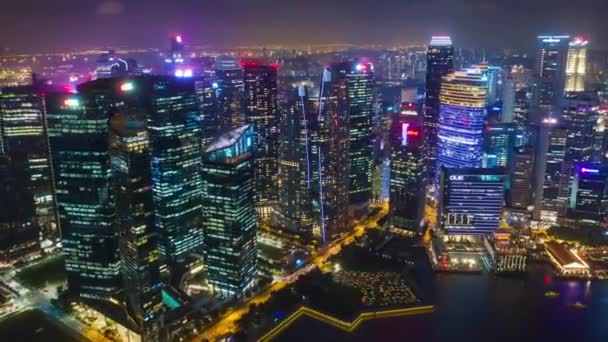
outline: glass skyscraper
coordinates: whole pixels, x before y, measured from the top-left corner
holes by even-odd
[[[254,283],[257,266],[256,232],[258,225],[254,200],[254,181],[253,176],[254,168],[253,155],[255,147],[255,134],[253,125],[245,125],[223,134],[210,145],[205,148],[203,165],[205,234],[208,282],[211,288],[216,292],[228,295],[239,295]]]
[[[254,174],[256,203],[260,217],[267,218],[270,214],[272,204],[276,203],[277,198],[278,150],[278,136],[279,112],[277,100],[277,65],[263,65],[258,62],[251,61],[243,63],[245,99],[245,111],[246,123],[254,125],[256,137],[256,143],[254,163],[255,167]]]
[[[427,175],[431,179],[435,179],[438,139],[440,104],[440,91],[442,82],[442,78],[452,71],[454,67],[454,49],[452,43],[451,38],[446,36],[437,36],[432,38],[427,51],[427,66],[425,92],[424,111],[425,152],[426,158]]]
[[[587,51],[588,39],[584,37],[574,37],[569,43],[568,54],[566,68],[565,92],[580,92],[585,90],[585,81],[586,69]]]
[[[37,225],[45,237],[58,238],[58,234],[56,205],[53,188],[53,178],[48,140],[44,100],[40,91],[35,86],[25,86],[23,87],[5,88],[0,91],[0,149],[11,161],[12,166],[20,180],[16,183],[25,188],[20,190],[29,193],[33,198]]]
[[[155,227],[153,193],[150,164],[150,144],[143,114],[135,112],[134,116],[123,113],[114,114],[111,119],[110,140],[110,147],[116,208],[116,222],[120,237],[119,246],[123,287],[127,301],[127,311],[137,325],[143,341],[158,341],[160,333],[160,317],[164,309],[161,293],[163,286],[160,273],[160,266],[162,257],[159,247],[159,234]]]
[[[103,93],[96,92],[91,83],[80,86],[81,96],[66,94],[50,94],[47,99],[49,134],[55,169],[56,190],[69,290],[80,297],[98,299],[109,299],[120,286],[120,262],[118,248],[119,235],[115,221],[115,200],[111,182],[112,172],[109,150],[109,115],[97,108],[106,106],[108,99]]]
[[[570,203],[570,211],[571,215],[576,221],[578,225],[596,227],[604,227],[608,224],[607,220],[608,210],[608,169],[605,165],[599,164],[580,163],[576,165],[574,175],[574,182],[571,194]]]
[[[565,73],[570,37],[565,36],[539,36],[539,52],[537,58],[537,80],[536,87],[534,91],[534,110],[531,114],[536,115],[531,122],[539,124],[546,116],[552,116],[557,109],[564,93],[565,83]]]
[[[216,91],[215,97],[217,102],[216,107],[218,119],[219,132],[224,132],[227,130],[239,127],[245,123],[244,96],[244,74],[238,58],[227,56],[216,58],[215,67],[215,77],[213,85]]]

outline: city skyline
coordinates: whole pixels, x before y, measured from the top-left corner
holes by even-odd
[[[410,1],[384,0],[380,6],[368,0],[347,1],[341,0],[328,3],[318,0],[285,4],[276,0],[248,1],[234,0],[221,2],[203,1],[154,2],[109,0],[101,1],[87,1],[61,0],[50,3],[33,0],[8,3],[0,14],[0,20],[5,28],[0,33],[0,48],[18,51],[31,51],[34,46],[39,50],[76,49],[107,46],[158,47],[164,46],[164,38],[175,32],[181,32],[191,39],[188,44],[224,47],[254,44],[316,44],[339,43],[362,44],[425,44],[428,36],[440,34],[451,34],[455,39],[455,44],[462,47],[490,47],[533,48],[534,36],[551,32],[561,33],[566,32],[590,37],[596,48],[608,48],[608,26],[601,15],[608,9],[608,4],[590,0],[579,1],[575,4],[565,0],[554,1],[544,0],[534,2],[493,0],[489,1],[471,0],[461,3],[444,0],[424,1],[416,0]],[[29,24],[36,23],[36,30]]]

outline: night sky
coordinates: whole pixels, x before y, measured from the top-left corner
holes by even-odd
[[[31,51],[110,46],[151,47],[164,47],[168,36],[173,32],[181,32],[191,44],[211,44],[217,46],[232,46],[240,44],[305,43],[399,43],[425,42],[431,34],[446,33],[451,34],[456,45],[464,47],[502,47],[525,48],[532,46],[536,35],[542,33],[565,33],[588,35],[594,47],[608,48],[608,0],[299,0],[40,0],[0,0],[0,47]]]

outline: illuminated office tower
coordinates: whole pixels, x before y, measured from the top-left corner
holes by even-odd
[[[494,106],[501,103],[503,101],[505,86],[505,74],[502,68],[495,66],[490,66],[486,64],[482,64],[478,66],[485,69],[485,73],[487,80],[487,102],[489,106]],[[499,107],[501,111],[503,107]]]
[[[515,102],[516,97],[514,81],[511,77],[505,77],[504,82],[503,90],[502,107],[501,112],[500,121],[504,123],[510,123],[514,122]]]
[[[443,167],[480,167],[482,162],[483,132],[487,101],[487,84],[483,69],[477,68],[473,68],[451,73],[444,77],[441,87],[440,102],[441,101],[438,125],[437,144],[437,171]]]
[[[246,125],[224,133],[205,149],[203,165],[204,193],[204,212],[208,283],[215,292],[227,295],[240,295],[255,282],[257,250],[256,243],[256,232],[258,225],[254,202],[253,155],[255,143],[254,129],[252,125]]]
[[[536,85],[534,93],[534,109],[532,112],[533,117],[531,122],[538,124],[547,117],[555,115],[562,97],[564,95],[566,66],[570,37],[568,36],[539,36],[539,50],[536,69],[537,76]]]
[[[421,223],[423,215],[425,201],[424,172],[424,163],[422,147],[423,141],[423,132],[417,116],[398,113],[394,116],[390,131],[391,160],[390,173],[389,202],[391,226],[398,229],[402,229],[417,233],[421,232]]]
[[[278,135],[279,113],[277,99],[277,65],[263,65],[257,62],[247,62],[243,63],[245,98],[245,108],[246,122],[254,127],[256,138],[256,143],[254,165],[255,196],[258,213],[262,218],[269,218],[271,211],[271,205],[277,201],[278,147]]]
[[[569,43],[568,54],[566,68],[565,92],[581,92],[585,90],[585,85],[586,63],[588,39],[581,37],[574,37]]]
[[[111,119],[110,138],[110,149],[116,207],[116,222],[120,237],[119,246],[123,287],[127,300],[127,311],[137,325],[144,341],[158,341],[160,332],[159,320],[163,309],[161,293],[162,285],[160,273],[161,253],[159,247],[159,235],[155,228],[153,194],[151,177],[149,141],[143,113],[120,113],[114,114]]]
[[[567,130],[562,127],[555,118],[547,117],[542,121],[538,131],[537,143],[535,146],[535,160],[533,184],[534,188],[534,202],[533,219],[538,220],[555,223],[558,217],[565,213],[567,202],[570,171],[569,165],[565,161],[566,150]]]
[[[566,161],[573,163],[590,161],[594,152],[595,130],[598,119],[598,112],[599,100],[596,93],[590,92],[572,92],[566,94],[561,104],[562,122],[568,134],[566,145]]]
[[[68,94],[54,94],[47,97],[47,105],[49,128],[49,137],[54,163],[57,199],[69,291],[83,298],[108,299],[117,291],[120,285],[120,262],[118,250],[119,235],[115,222],[116,217],[114,195],[111,181],[112,171],[109,150],[109,121],[108,114],[97,109],[108,100],[103,93],[89,91],[90,84],[81,85],[82,97]]]
[[[516,149],[514,156],[513,167],[511,175],[511,189],[509,193],[509,203],[510,207],[525,212],[532,203],[532,185],[530,181],[533,175],[534,157],[533,150],[529,147],[524,146]]]
[[[219,118],[216,103],[214,83],[214,72],[211,70],[204,70],[199,78],[195,80],[195,88],[199,100],[200,108],[202,132],[202,141],[204,147],[209,144],[220,134],[219,129]]]
[[[338,69],[340,73],[344,73],[348,94],[348,110],[349,144],[350,176],[349,197],[350,204],[356,209],[366,210],[371,199],[371,182],[373,166],[372,126],[374,91],[374,77],[373,73],[374,67],[372,63],[364,60],[354,61],[332,66]],[[337,76],[337,69],[333,74]]]
[[[305,239],[312,238],[313,221],[311,196],[312,190],[311,137],[310,132],[311,128],[309,120],[317,115],[308,97],[308,89],[304,86],[300,86],[290,94],[287,109],[283,111],[280,126],[280,135],[278,167],[278,209],[275,215],[277,226],[299,233]]]
[[[448,234],[481,235],[494,233],[498,228],[504,203],[504,184],[505,178],[504,169],[496,168],[492,169],[480,168],[444,168],[440,172],[440,189],[442,190],[439,207],[440,216],[437,220]]]
[[[242,67],[238,58],[227,56],[216,58],[215,69],[215,78],[214,85],[216,92],[216,108],[219,121],[219,131],[221,132],[242,126],[246,122],[244,104],[244,76]]]
[[[0,148],[11,161],[17,177],[22,178],[17,184],[26,188],[28,193],[33,196],[36,223],[44,237],[58,237],[57,217],[53,185],[53,178],[46,123],[46,114],[42,97],[36,88],[28,86],[23,87],[5,88],[0,91]]]
[[[11,264],[40,251],[39,234],[39,229],[35,220],[35,210],[33,198],[28,188],[18,183],[22,182],[24,177],[19,177],[18,170],[15,170],[10,159],[6,156],[0,153],[0,262],[4,264]]]
[[[337,235],[348,230],[349,226],[349,217],[348,219],[350,172],[348,114],[348,92],[344,77],[340,74],[340,68],[329,68],[324,69],[319,98],[316,104],[316,117],[312,123],[313,128],[311,153],[314,161],[313,171],[313,194],[318,210],[320,240],[324,243],[331,240]]]
[[[513,156],[515,149],[515,140],[517,131],[515,125],[510,123],[494,123],[490,124],[487,124],[484,131],[483,146],[483,157],[482,166],[488,168],[500,167],[510,171],[513,161]]]
[[[189,59],[186,54],[183,38],[182,34],[175,34],[170,37],[170,45],[169,49],[165,55],[163,63],[164,69],[164,74],[171,76],[177,76],[178,70],[181,70],[182,76],[185,69],[192,70],[189,65]]]
[[[151,155],[152,181],[154,191],[155,223],[161,237],[161,249],[168,263],[179,268],[185,264],[191,256],[195,257],[202,252],[203,238],[201,211],[202,207],[202,182],[200,168],[202,157],[200,114],[200,107],[193,82],[185,79],[154,77],[132,79],[120,85],[125,96],[146,101],[146,106],[154,109],[146,112],[147,126],[149,134]],[[179,275],[181,269],[172,275]]]
[[[450,37],[432,37],[430,44],[427,51],[427,66],[425,92],[424,113],[424,122],[426,161],[426,172],[430,180],[435,178],[438,139],[440,103],[440,91],[442,82],[442,78],[452,71],[454,67],[454,49]]]
[[[574,175],[574,182],[571,194],[570,203],[570,214],[576,221],[579,226],[604,227],[608,224],[607,218],[608,212],[608,168],[602,164],[595,164],[581,163],[576,165]]]

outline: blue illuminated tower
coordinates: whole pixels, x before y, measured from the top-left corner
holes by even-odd
[[[483,133],[487,101],[487,79],[482,68],[478,67],[454,72],[444,77],[441,89],[437,141],[437,171],[444,167],[450,168],[457,167],[480,167],[482,159]]]
[[[257,216],[255,210],[253,174],[254,170],[253,155],[255,146],[253,125],[246,125],[227,132],[219,137],[210,145],[205,148],[203,166],[204,192],[204,211],[208,282],[214,291],[227,295],[239,295],[254,283],[257,265],[256,232],[258,225]]]

